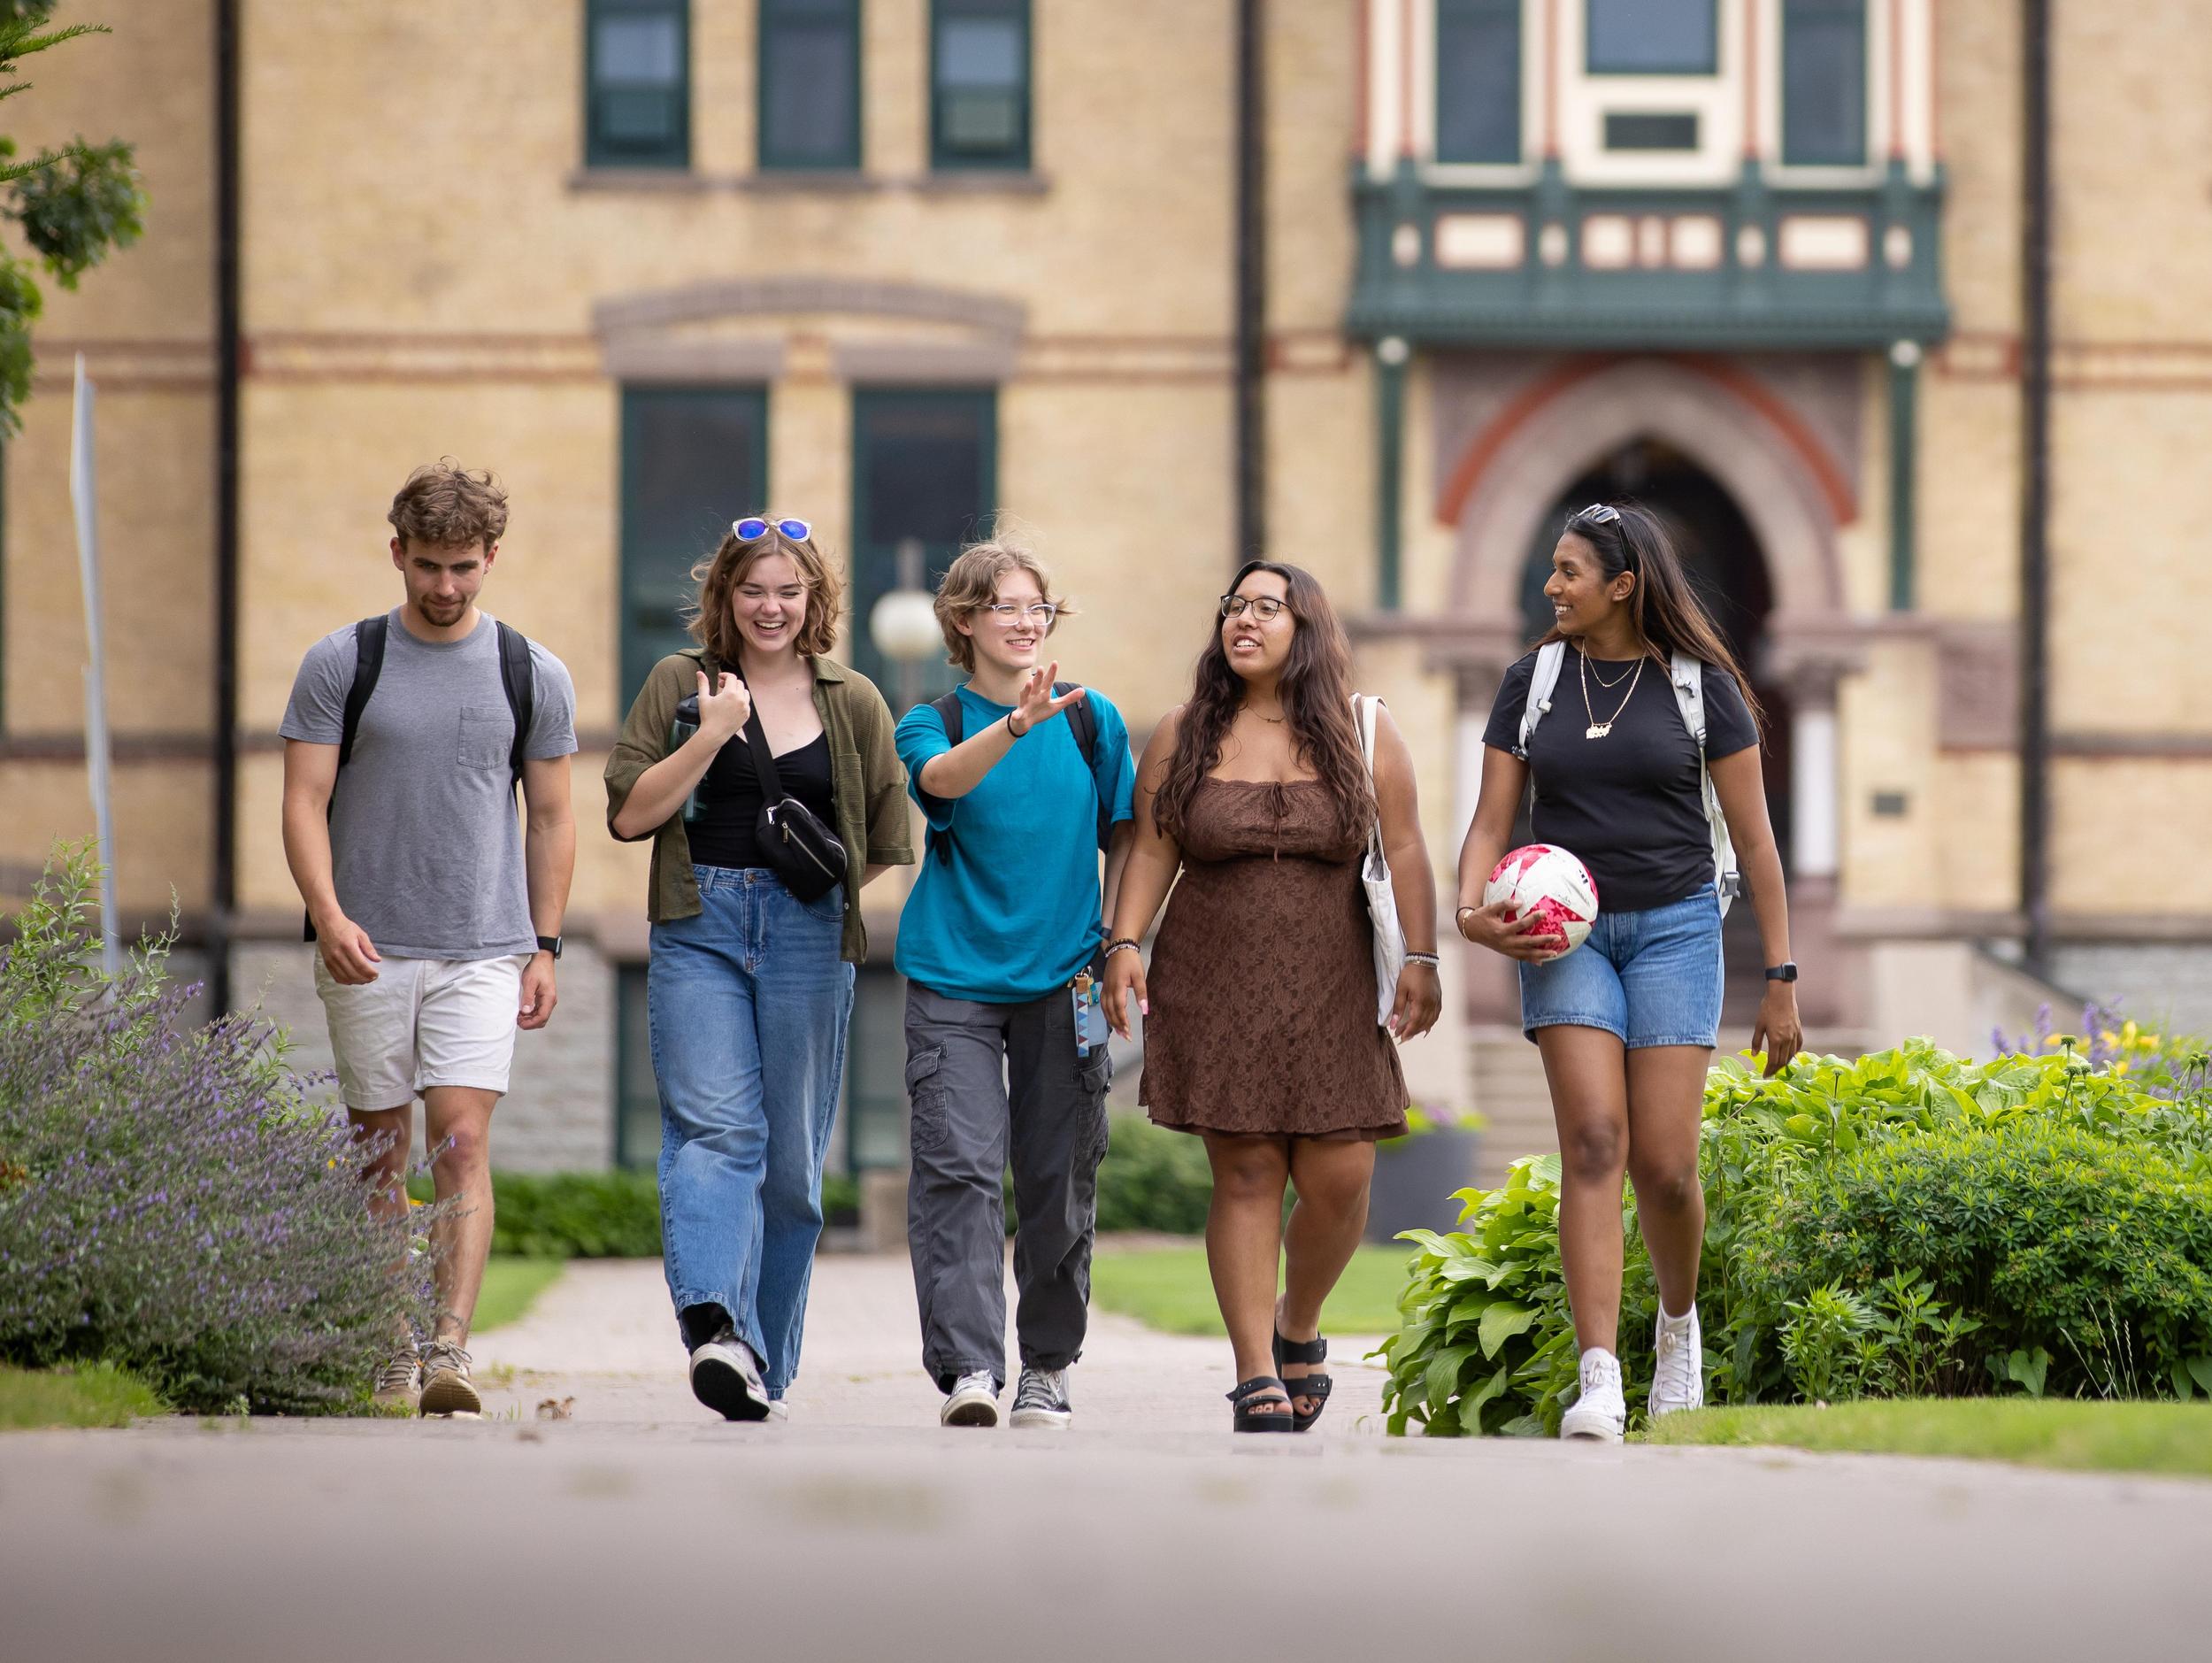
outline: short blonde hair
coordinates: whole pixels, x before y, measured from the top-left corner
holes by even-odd
[[[1053,626],[1045,632],[1049,636],[1060,618],[1075,615],[1076,608],[1068,599],[1054,600],[1048,571],[1028,550],[1008,539],[997,537],[964,547],[947,572],[934,598],[934,610],[948,648],[947,662],[971,674],[976,666],[972,638],[956,626],[995,601],[996,583],[1013,571],[1025,572],[1035,582],[1041,597],[1057,608]]]
[[[835,570],[811,539],[790,540],[772,520],[764,535],[750,542],[740,542],[733,530],[726,532],[714,552],[694,566],[691,575],[700,585],[693,615],[687,620],[690,635],[721,665],[736,665],[741,644],[732,612],[731,596],[754,564],[773,554],[784,554],[793,561],[807,590],[806,616],[795,643],[797,652],[809,658],[828,653],[834,647],[842,604],[842,583]]]

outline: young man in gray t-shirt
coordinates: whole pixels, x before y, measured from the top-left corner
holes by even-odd
[[[519,754],[528,834],[518,833],[513,792],[515,719],[503,678],[498,625],[475,604],[506,525],[505,495],[489,476],[447,462],[417,470],[392,503],[392,559],[404,579],[404,600],[383,621],[383,659],[341,773],[344,714],[357,669],[360,625],[349,625],[315,643],[301,665],[284,719],[283,837],[288,860],[319,944],[316,981],[326,1013],[342,1097],[358,1135],[385,1140],[373,1173],[373,1206],[403,1214],[414,1097],[422,1096],[436,1197],[453,1208],[436,1228],[438,1315],[429,1347],[419,1357],[411,1338],[378,1378],[379,1402],[418,1401],[423,1414],[480,1413],[464,1347],[488,1253],[494,1216],[487,1143],[491,1113],[507,1088],[517,1029],[543,1028],[556,1005],[556,966],[574,858],[569,759],[575,751],[572,683],[558,658],[529,643],[530,721]]]

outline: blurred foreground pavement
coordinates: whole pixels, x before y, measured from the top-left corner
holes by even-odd
[[[1381,1439],[1373,1417],[1381,1378],[1343,1344],[1337,1398],[1312,1436],[1233,1438],[1225,1343],[1165,1337],[1104,1316],[1071,1380],[1079,1423],[1069,1434],[941,1431],[919,1365],[910,1284],[902,1260],[826,1257],[816,1271],[805,1362],[789,1424],[737,1427],[710,1420],[687,1396],[657,1263],[578,1265],[530,1316],[475,1348],[490,1412],[482,1422],[173,1420],[123,1431],[0,1436],[0,1657],[29,1660],[517,1659],[518,1663],[697,1656],[1075,1663],[1194,1659],[1309,1663],[1371,1655],[1726,1659],[2198,1655],[2212,1626],[2212,1483],[2049,1474],[1988,1465],[1735,1451]],[[538,1403],[574,1399],[566,1420],[538,1419]]]

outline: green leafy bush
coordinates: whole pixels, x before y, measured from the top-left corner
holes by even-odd
[[[1211,1194],[1210,1169],[1202,1138],[1156,1126],[1141,1113],[1111,1116],[1109,1150],[1098,1174],[1097,1227],[1100,1231],[1148,1231],[1185,1235],[1202,1232]]]
[[[2212,1229],[2194,1222],[2212,1191],[2212,1111],[2203,1092],[2176,1091],[2068,1051],[1970,1062],[1918,1040],[1853,1061],[1805,1056],[1769,1081],[1736,1059],[1717,1065],[1707,1083],[1701,1157],[1709,1218],[1700,1290],[1710,1402],[1745,1403],[1856,1393],[2096,1390],[2110,1395],[2212,1392],[2212,1334],[2194,1302],[2212,1266]],[[1519,1163],[1499,1191],[1465,1190],[1460,1230],[1408,1235],[1415,1244],[1400,1334],[1386,1344],[1386,1409],[1392,1431],[1552,1433],[1574,1386],[1575,1346],[1557,1256],[1557,1157]],[[1656,1294],[1630,1197],[1623,1211],[1628,1241],[1619,1341],[1632,1409],[1648,1389]]]
[[[651,1258],[661,1254],[662,1243],[657,1176],[650,1171],[615,1169],[593,1173],[545,1174],[494,1172],[494,1253],[533,1258]],[[857,1221],[857,1187],[850,1178],[831,1174],[825,1180],[821,1195],[826,1222],[834,1228]],[[428,1174],[419,1174],[410,1182],[411,1195],[426,1200],[433,1190]]]

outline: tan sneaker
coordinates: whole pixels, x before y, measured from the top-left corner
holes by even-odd
[[[482,1413],[482,1402],[470,1379],[471,1358],[458,1343],[449,1341],[434,1341],[424,1355],[422,1365],[423,1385],[418,1411],[424,1416],[478,1418]]]
[[[373,1394],[373,1403],[380,1409],[412,1406],[417,1390],[419,1359],[416,1347],[411,1341],[403,1350],[396,1352],[388,1360],[376,1376]]]

